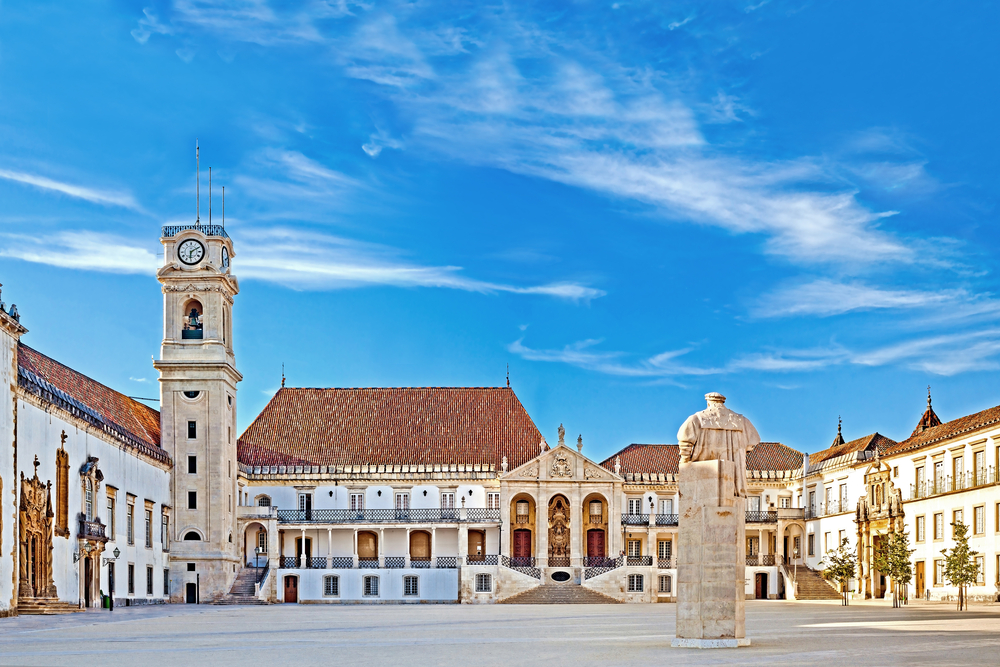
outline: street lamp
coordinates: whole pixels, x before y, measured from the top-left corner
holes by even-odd
[[[113,552],[113,557],[104,557],[102,560],[102,565],[107,565],[116,560],[117,560],[121,553],[119,548],[116,547]]]
[[[793,562],[794,564],[793,584],[796,590],[797,595],[797,562],[799,555],[799,550],[797,547],[793,549]]]
[[[262,552],[263,554],[263,550],[262,547],[258,546],[255,549],[255,568],[259,568],[259,557]]]

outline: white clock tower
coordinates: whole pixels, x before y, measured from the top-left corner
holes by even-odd
[[[163,226],[160,240],[164,249],[164,263],[157,273],[164,299],[164,330],[160,359],[153,362],[160,375],[161,443],[173,459],[173,506],[170,516],[170,597],[173,602],[206,602],[228,592],[240,567],[236,524],[237,490],[236,427],[237,383],[243,378],[236,368],[232,342],[232,307],[239,283],[230,271],[230,260],[234,255],[232,242],[221,225]]]

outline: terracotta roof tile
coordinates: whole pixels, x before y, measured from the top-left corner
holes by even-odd
[[[884,452],[884,454],[895,454],[928,445],[986,427],[1000,423],[1000,405],[988,409],[928,428],[915,434],[903,441],[895,443]]]
[[[678,473],[679,455],[679,447],[675,444],[631,444],[619,452],[612,455],[601,463],[602,467],[614,471],[615,457],[620,457],[621,469],[622,474],[657,474],[672,475]],[[755,447],[748,456],[747,467],[751,470],[794,470],[802,467],[803,454],[781,443],[763,442]]]
[[[876,432],[860,438],[820,451],[809,456],[810,466],[814,466],[826,461],[846,455],[863,451],[869,451],[873,454],[876,447],[884,454],[892,446],[896,444],[894,441]]]
[[[491,388],[281,388],[238,440],[238,461],[249,466],[290,465],[340,466],[347,465],[481,464],[499,467],[505,455],[511,469],[538,455],[541,434],[512,390],[504,387]]]
[[[106,427],[123,437],[135,440],[135,445],[153,448],[151,453],[159,458],[165,458],[166,454],[160,447],[160,417],[159,412],[104,385],[72,369],[23,344],[19,344],[17,354],[19,370],[19,381],[29,389],[52,401],[65,403],[71,411],[78,411],[82,417]]]

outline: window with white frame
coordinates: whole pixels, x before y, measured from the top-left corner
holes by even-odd
[[[933,585],[940,586],[944,584],[944,561],[939,559],[934,561],[934,576]]]
[[[363,583],[363,595],[367,597],[375,597],[379,596],[379,576],[365,576]]]
[[[404,576],[403,580],[404,596],[419,596],[418,580],[417,576],[410,575],[408,576]]]
[[[809,509],[812,513],[816,512],[816,491],[809,491],[808,495]]]
[[[831,513],[834,508],[833,494],[834,490],[833,487],[827,487],[825,490],[825,509],[826,513]]]
[[[933,539],[938,540],[944,539],[944,517],[943,513],[936,513],[934,516],[934,532]]]
[[[791,507],[791,497],[779,497],[779,507],[786,509]]]
[[[660,499],[659,504],[660,514],[673,514],[673,499]]]
[[[257,506],[262,507],[271,507],[271,498],[266,495],[262,495],[257,498]]]
[[[268,536],[266,530],[260,530],[257,535],[257,546],[260,550],[260,553],[268,553]]]
[[[637,498],[628,498],[628,514],[642,514],[642,497]]]
[[[815,533],[809,533],[807,537],[808,549],[808,556],[815,556]]]
[[[838,534],[838,541],[836,547],[840,548],[839,547],[843,542],[845,538],[845,530],[840,530]]]
[[[152,509],[145,509],[145,544],[146,548],[152,548],[153,544],[153,531],[152,524],[153,518],[153,513]]]
[[[516,501],[516,523],[521,524],[525,524],[529,523],[529,510],[530,506],[528,501],[524,500]]]
[[[364,511],[364,493],[350,493],[350,509],[353,511]]]
[[[672,555],[672,540],[659,540],[657,545],[658,547],[658,559],[670,559]]]
[[[748,503],[747,510],[751,512],[760,512],[761,504],[761,500],[760,496],[749,496],[747,499]]]
[[[643,575],[639,574],[630,574],[628,577],[628,592],[642,592],[644,589]]]
[[[164,511],[161,515],[161,544],[164,551],[169,550],[169,515]]]
[[[441,494],[441,509],[455,509],[455,492],[446,492]]]
[[[398,510],[409,510],[409,505],[410,497],[409,493],[395,493],[395,508]]]
[[[974,508],[974,532],[976,535],[985,533],[985,506],[978,506]]]
[[[667,575],[661,575],[659,578],[659,592],[668,594],[672,592],[672,585],[671,576]]]
[[[488,509],[495,510],[500,510],[500,492],[489,492],[487,495],[487,505]]]
[[[960,509],[953,511],[952,531],[952,535],[954,538],[955,530],[955,525],[959,523],[964,523],[964,511]]]
[[[632,557],[641,557],[641,540],[631,539],[627,541],[627,556]]]
[[[339,576],[332,575],[324,576],[324,596],[335,597],[340,595],[339,586]]]
[[[975,564],[977,568],[976,579],[977,584],[985,584],[985,560],[984,556],[975,556]]]
[[[492,592],[492,576],[489,574],[481,573],[476,575],[476,592],[483,593],[487,593]]]
[[[848,505],[847,484],[845,483],[839,485],[839,497],[840,511],[845,513],[849,509]]]

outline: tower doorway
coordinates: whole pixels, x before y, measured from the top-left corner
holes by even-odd
[[[92,596],[93,562],[91,558],[84,558],[84,606],[88,608],[92,606]]]

